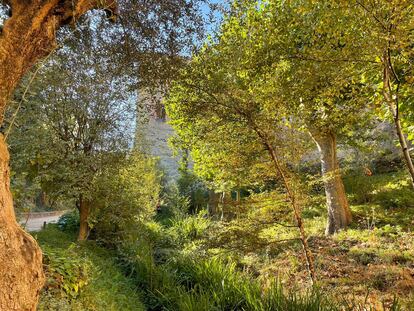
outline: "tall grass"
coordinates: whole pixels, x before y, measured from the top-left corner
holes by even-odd
[[[254,311],[271,310],[293,310],[309,311],[318,310],[337,310],[330,304],[326,298],[316,291],[305,293],[286,292],[277,281],[271,282],[265,290],[260,282],[249,275],[238,270],[235,263],[227,262],[217,258],[194,258],[177,254],[172,255],[168,260],[157,265],[149,252],[140,252],[149,248],[142,245],[140,250],[135,249],[137,255],[124,262],[134,280],[146,293],[145,302],[149,310],[199,311],[208,310],[250,310]]]
[[[169,227],[165,227],[156,223],[148,223],[134,243],[126,243],[120,250],[119,255],[126,274],[131,277],[144,294],[143,300],[148,310],[195,311],[229,311],[233,310],[258,311],[328,311],[341,310],[348,311],[355,310],[355,305],[348,301],[339,301],[331,296],[316,289],[311,289],[306,292],[283,288],[278,280],[268,280],[264,283],[251,275],[240,270],[235,262],[228,258],[208,257],[202,248],[188,251],[187,245],[195,242],[198,238],[203,236],[203,232],[207,226],[205,218],[197,216],[188,216],[192,219],[177,219],[169,223]],[[398,304],[394,303],[392,307],[383,310],[398,310]]]

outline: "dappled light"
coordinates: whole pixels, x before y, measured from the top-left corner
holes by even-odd
[[[263,1],[237,0],[1,0],[0,11],[0,311],[69,310],[130,311],[314,311],[413,310],[414,303],[414,115],[414,4],[407,0],[320,0]]]

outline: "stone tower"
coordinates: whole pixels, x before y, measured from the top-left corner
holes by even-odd
[[[161,168],[165,171],[166,179],[170,182],[176,181],[179,175],[178,169],[179,167],[179,157],[173,155],[173,152],[168,144],[168,139],[175,133],[171,126],[167,123],[168,119],[166,115],[164,106],[162,102],[162,92],[152,92],[145,89],[138,94],[136,125],[134,147],[137,148],[144,153],[158,158],[160,163]]]

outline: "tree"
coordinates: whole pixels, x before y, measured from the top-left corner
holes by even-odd
[[[348,48],[349,33],[352,32],[352,21],[349,13],[329,2],[293,1],[288,5],[275,1],[271,1],[259,11],[259,17],[251,21],[249,26],[257,31],[260,23],[267,24],[265,33],[252,36],[252,41],[260,48],[254,48],[253,57],[250,57],[250,67],[256,62],[262,65],[258,71],[264,78],[274,80],[270,85],[269,90],[284,103],[288,110],[288,114],[300,120],[302,129],[308,132],[316,144],[320,154],[323,179],[325,187],[328,216],[325,234],[332,234],[347,227],[352,218],[341,175],[337,153],[337,137],[348,135],[364,116],[365,102],[355,95],[360,88],[358,81],[358,73],[355,69],[357,64],[345,61],[354,50]]]
[[[93,183],[104,167],[114,165],[126,155],[132,138],[132,125],[134,116],[134,104],[130,99],[134,94],[129,90],[133,81],[128,72],[118,73],[118,64],[111,59],[107,49],[103,49],[97,43],[98,34],[90,26],[80,31],[77,40],[72,40],[54,55],[31,86],[31,92],[37,95],[28,98],[14,122],[21,125],[12,129],[9,140],[13,157],[12,167],[16,175],[27,175],[29,183],[34,179],[38,180],[42,189],[48,196],[67,203],[75,201],[80,214],[80,229],[78,239],[85,240],[89,234],[88,217],[94,206],[95,197]],[[11,113],[13,114],[17,108],[12,105]]]
[[[252,89],[250,84],[264,82],[252,79],[248,74],[237,67],[240,60],[237,55],[238,51],[229,39],[233,38],[234,32],[223,31],[217,44],[206,45],[202,51],[193,57],[189,65],[171,89],[167,102],[167,112],[171,118],[171,122],[180,138],[190,148],[192,156],[196,161],[195,165],[206,167],[206,172],[217,172],[208,168],[211,165],[217,165],[224,160],[226,164],[235,163],[233,159],[244,155],[258,166],[263,165],[272,171],[273,178],[278,178],[282,188],[285,193],[297,224],[311,280],[315,280],[313,257],[308,246],[306,234],[301,216],[300,202],[293,172],[289,168],[290,162],[286,159],[293,159],[297,158],[296,149],[286,145],[284,141],[292,133],[289,129],[290,124],[283,119],[285,108],[281,106],[277,109],[270,105],[274,101],[260,88]],[[227,169],[228,174],[237,173],[242,167],[227,165],[219,167]],[[261,155],[255,158],[252,154]]]
[[[414,20],[412,12],[414,8],[412,1],[380,1],[373,3],[368,1],[356,0],[353,12],[357,31],[362,31],[366,34],[362,42],[365,53],[365,58],[370,60],[369,65],[365,67],[365,80],[369,77],[371,81],[365,82],[371,89],[371,94],[380,96],[373,96],[374,101],[387,108],[393,121],[401,150],[414,188],[414,165],[410,154],[406,137],[403,126],[405,121],[408,126],[414,110],[412,106],[414,96],[413,87],[414,81],[413,68],[413,34]],[[408,133],[410,137],[413,133]]]
[[[9,1],[2,1],[1,5],[8,8],[9,16],[4,23],[0,37],[0,104],[1,124],[3,120],[3,115],[11,96],[24,74],[39,60],[46,56],[55,48],[56,30],[62,26],[76,21],[86,12],[94,8],[101,8],[106,10],[109,17],[113,18],[116,14],[117,9],[115,1],[90,1],[86,0],[53,2],[33,0],[29,1],[11,0]],[[33,238],[22,230],[16,222],[10,189],[9,154],[2,134],[0,141],[0,162],[2,181],[1,179],[0,198],[2,205],[0,212],[0,261],[3,263],[0,268],[0,310],[35,310],[39,293],[44,280],[41,251]]]
[[[37,62],[51,53],[56,47],[56,36],[61,35],[60,28],[69,24],[76,25],[86,12],[94,8],[102,9],[110,19],[114,19],[118,12],[117,2],[113,0],[96,1],[92,0],[58,1],[53,2],[36,0],[25,1],[19,0],[2,0],[1,5],[1,13],[8,12],[0,37],[0,111],[3,115],[12,94],[22,77]],[[8,152],[4,141],[0,138],[0,165],[3,171],[3,178],[0,196],[3,206],[0,212],[1,229],[0,260],[11,264],[0,267],[0,309],[11,310],[30,310],[35,308],[39,290],[43,282],[43,275],[41,267],[41,253],[35,241],[28,235],[23,232],[16,223],[9,189]],[[168,47],[176,47],[175,42],[182,42],[181,37],[194,38],[190,21],[199,20],[197,1],[190,0],[148,1],[136,1],[120,0],[119,7],[122,15],[128,18],[122,20],[121,25],[114,26],[107,34],[106,38],[125,45],[121,48],[110,49],[113,53],[118,55],[127,53],[128,42],[128,38],[134,38],[135,42],[140,42],[140,47],[147,48],[152,52],[168,41]],[[128,33],[128,21],[133,21],[134,33]],[[187,26],[186,30],[176,25]]]
[[[235,59],[231,66],[240,80],[243,76],[250,80],[243,87],[252,91],[262,92],[268,98],[275,98],[266,102],[270,114],[277,110],[285,112],[283,119],[295,119],[295,129],[310,133],[320,151],[323,177],[326,192],[328,215],[326,234],[332,234],[347,227],[351,220],[351,215],[340,173],[337,155],[337,136],[345,134],[362,114],[362,101],[354,100],[352,96],[358,88],[358,84],[353,82],[355,78],[352,64],[345,62],[333,62],[321,60],[321,56],[330,59],[348,53],[342,46],[337,47],[339,39],[329,32],[340,33],[345,31],[350,22],[346,15],[334,28],[318,27],[318,22],[323,19],[324,25],[336,22],[341,15],[339,10],[330,11],[329,3],[316,4],[305,1],[293,1],[288,4],[274,1],[253,5],[248,0],[234,3],[231,15],[222,26],[223,36],[227,45],[224,49]]]
[[[413,7],[410,1],[381,1],[377,2],[361,1],[350,2],[346,1],[293,1],[288,4],[277,1],[270,1],[267,5],[263,5],[261,23],[266,25],[264,33],[251,35],[251,30],[258,29],[258,24],[250,23],[250,36],[259,48],[254,48],[258,53],[251,64],[263,64],[261,70],[272,72],[275,64],[285,63],[287,70],[275,77],[279,90],[274,96],[284,96],[286,103],[292,106],[292,112],[303,118],[304,124],[316,143],[320,152],[329,216],[326,233],[331,234],[347,226],[351,219],[350,211],[340,174],[337,156],[337,137],[354,132],[353,127],[361,125],[370,108],[372,113],[373,103],[379,103],[388,108],[393,119],[398,137],[409,172],[413,176],[414,169],[401,123],[401,113],[410,109],[413,96],[412,89],[412,27],[414,20],[411,13]]]

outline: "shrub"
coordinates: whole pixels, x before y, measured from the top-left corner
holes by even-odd
[[[123,240],[134,240],[137,234],[136,229],[143,221],[148,221],[154,214],[160,202],[160,192],[161,188],[160,181],[161,176],[157,168],[157,163],[155,159],[143,155],[139,153],[132,153],[125,161],[122,166],[115,169],[111,168],[100,176],[95,185],[96,189],[95,194],[95,208],[91,217],[91,222],[95,233],[98,240],[105,243],[108,246],[115,246]]]
[[[52,249],[44,247],[43,249],[44,257],[44,263],[46,274],[48,277],[47,282],[44,289],[49,292],[59,293],[59,296],[72,299],[77,297],[81,289],[87,284],[88,284],[90,271],[90,262],[89,262],[74,255],[73,248],[77,246],[75,244],[71,244],[69,248],[64,250]]]
[[[79,228],[80,223],[79,214],[78,210],[73,210],[62,215],[59,219],[57,224],[58,224],[59,229],[63,231],[72,233],[73,232],[77,232]]]
[[[164,198],[165,196],[165,202],[157,216],[157,219],[161,222],[167,224],[172,218],[181,217],[185,217],[188,213],[190,209],[191,199],[190,197],[185,195],[181,194],[177,186],[175,185],[171,185],[165,189]]]
[[[414,208],[414,195],[411,189],[406,189],[409,188],[397,184],[392,187],[388,187],[381,191],[379,191],[376,197],[377,202],[386,209],[409,208]]]
[[[361,174],[357,175],[347,176],[344,180],[346,190],[349,195],[352,202],[356,204],[372,203],[376,203],[387,209],[413,207],[414,195],[411,189],[405,171],[401,171],[399,172],[380,175],[366,176]]]
[[[370,202],[373,200],[373,196],[372,192],[375,190],[375,186],[372,182],[372,177],[367,176],[359,174],[354,174],[356,175],[348,176],[344,179],[344,183],[346,188],[346,192],[350,194],[351,201],[355,204],[362,204]]]
[[[183,245],[188,242],[201,238],[203,234],[206,230],[210,224],[210,220],[205,216],[207,216],[205,212],[201,212],[198,214],[185,217],[177,217],[172,219],[169,227],[167,233],[174,241],[178,245]]]

